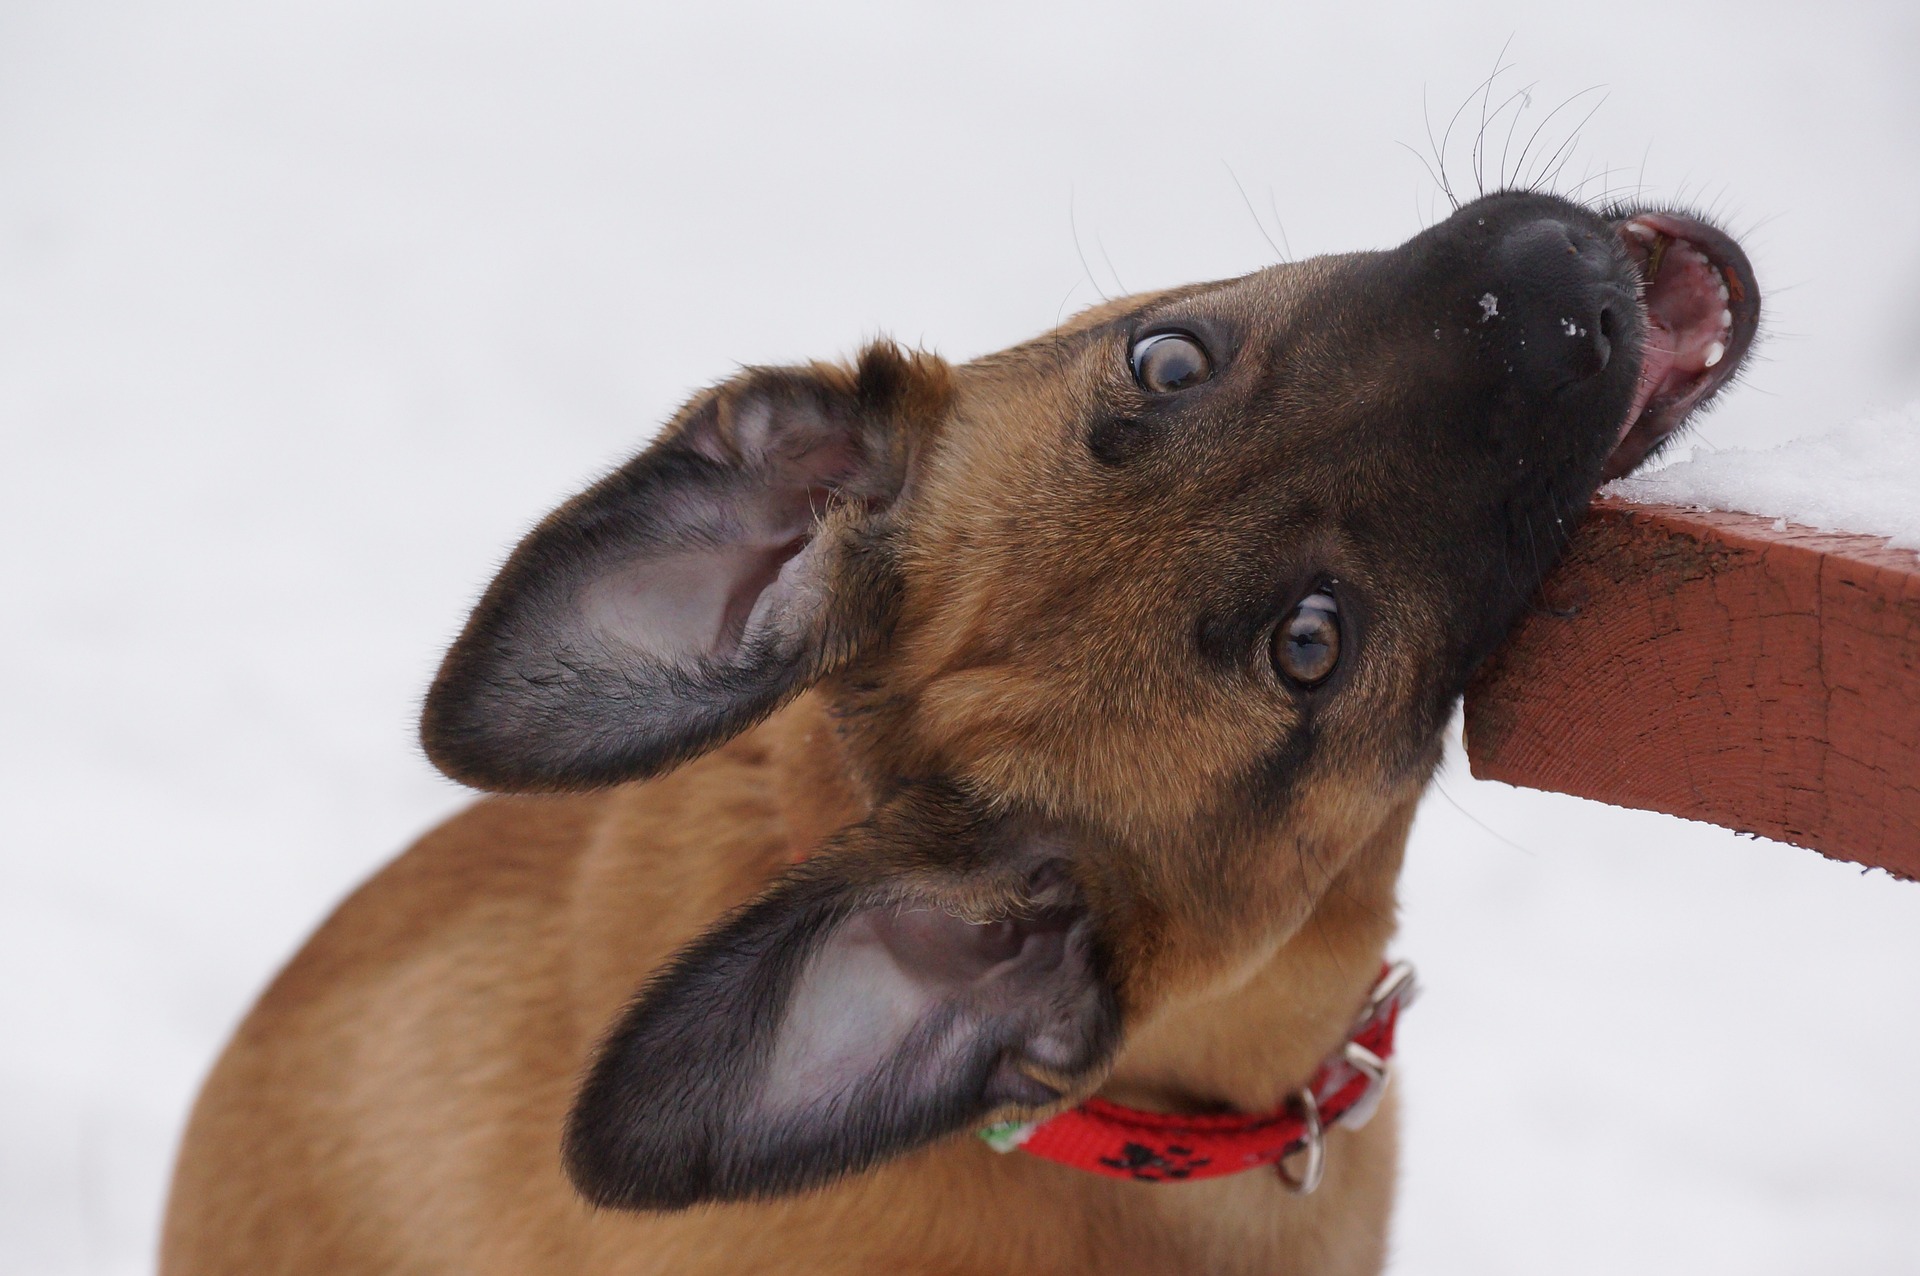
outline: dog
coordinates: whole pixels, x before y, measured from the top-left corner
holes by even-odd
[[[1756,336],[1761,294],[1739,244],[1699,216],[1508,190],[1477,198],[1397,248],[1281,264],[1240,278],[1107,301],[1038,338],[960,366],[879,341],[847,363],[751,369],[694,397],[650,447],[544,519],[513,552],[450,650],[424,704],[423,745],[447,775],[493,793],[425,837],[346,900],[263,994],[210,1075],[184,1136],[163,1236],[162,1273],[1240,1272],[1370,1273],[1382,1268],[1395,1173],[1394,1103],[1382,1089],[1409,980],[1386,960],[1405,838],[1465,682],[1525,608],[1602,481],[1638,466],[1735,377]]]

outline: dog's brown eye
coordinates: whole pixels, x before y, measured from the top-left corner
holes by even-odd
[[[1300,602],[1275,632],[1272,642],[1272,656],[1275,667],[1287,678],[1301,686],[1312,686],[1326,679],[1338,664],[1341,646],[1341,633],[1337,603],[1328,592],[1315,592]]]
[[[1137,382],[1151,393],[1166,393],[1181,390],[1206,381],[1211,375],[1211,364],[1205,349],[1192,337],[1183,333],[1162,333],[1143,338],[1134,345],[1131,356],[1132,368]]]

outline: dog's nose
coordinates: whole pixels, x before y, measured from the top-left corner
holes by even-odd
[[[1482,298],[1483,319],[1501,319],[1502,355],[1513,371],[1527,378],[1539,392],[1549,392],[1599,374],[1608,365],[1634,301],[1631,291],[1620,282],[1621,266],[1614,247],[1593,232],[1550,216],[1523,223],[1507,232],[1495,245],[1495,271],[1505,295]]]

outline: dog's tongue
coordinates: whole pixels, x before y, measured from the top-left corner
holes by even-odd
[[[1731,341],[1733,320],[1727,277],[1698,248],[1678,235],[1661,217],[1649,216],[1632,219],[1622,227],[1623,238],[1643,270],[1647,331],[1634,401],[1619,430],[1622,442],[1650,409],[1665,412],[1681,407],[1707,387],[1703,374],[1720,363]]]

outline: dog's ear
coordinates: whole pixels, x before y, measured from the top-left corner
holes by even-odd
[[[1069,846],[1058,833],[974,815],[954,795],[921,791],[897,797],[684,950],[643,992],[608,1036],[575,1103],[566,1134],[566,1166],[579,1191],[598,1205],[660,1209],[810,1188],[1000,1115],[1033,1111],[1090,1089],[1104,1073],[1118,1038],[1119,1010],[1080,890],[1067,869]]]
[[[426,701],[421,734],[428,756],[447,774],[478,787],[509,790],[570,789],[610,784],[659,772],[740,732],[885,632],[891,616],[893,578],[885,547],[890,515],[913,468],[921,432],[945,408],[949,379],[943,362],[881,343],[867,349],[856,365],[751,370],[693,400],[652,447],[545,519],[518,545],[446,657]]]

